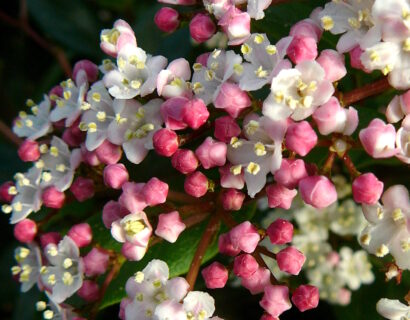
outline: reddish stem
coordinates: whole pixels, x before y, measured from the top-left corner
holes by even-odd
[[[353,90],[341,95],[341,100],[343,105],[347,106],[362,100],[371,96],[377,95],[391,88],[391,87],[386,76],[384,78],[359,88]]]
[[[351,177],[353,179],[361,175],[361,174],[356,168],[354,164],[351,159],[347,153],[345,153],[341,158],[343,161],[345,165],[348,170]]]

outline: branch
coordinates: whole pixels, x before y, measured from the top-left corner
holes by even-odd
[[[389,83],[387,77],[385,77],[375,82],[371,83],[359,88],[355,89],[344,94],[342,92],[340,95],[340,99],[343,105],[347,106],[372,96],[377,95],[391,88]]]
[[[343,161],[345,165],[348,170],[351,177],[353,179],[361,175],[361,174],[356,168],[353,162],[347,153],[347,151],[341,158]]]

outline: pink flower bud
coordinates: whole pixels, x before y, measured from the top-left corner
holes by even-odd
[[[173,167],[180,172],[184,174],[188,174],[193,172],[197,169],[198,165],[198,160],[193,151],[186,149],[178,149],[173,155],[171,161]]]
[[[301,159],[286,159],[286,158],[282,160],[280,169],[275,172],[274,176],[274,180],[280,184],[290,189],[296,188],[300,180],[308,176],[308,173],[304,161]]]
[[[397,149],[395,149],[396,130],[393,125],[389,124],[385,124],[382,120],[378,119],[373,119],[370,123],[368,127],[360,131],[359,136],[361,142],[366,152],[374,158],[388,158],[393,156],[397,153]]]
[[[297,192],[295,189],[289,189],[279,184],[274,184],[266,187],[266,190],[268,198],[268,204],[270,208],[274,208],[278,207],[280,208],[287,209],[286,210],[290,208],[294,197],[296,196]]]
[[[343,288],[341,288],[338,293],[338,295],[337,299],[340,305],[345,306],[349,304],[350,304],[351,298],[351,291],[347,289]]]
[[[94,189],[94,184],[93,180],[81,177],[77,177],[71,186],[70,189],[76,199],[80,202],[82,202],[93,197],[95,192]]]
[[[93,281],[89,280],[84,280],[82,285],[80,289],[77,292],[78,296],[85,300],[87,302],[92,302],[96,301],[99,297],[99,287],[97,283]]]
[[[224,210],[231,211],[236,211],[241,209],[243,202],[245,198],[245,194],[235,189],[229,189],[224,192],[223,192],[221,201],[223,206]]]
[[[32,220],[28,219],[24,219],[16,224],[14,227],[14,237],[19,241],[23,243],[31,243],[34,239],[37,233],[37,227],[36,223]]]
[[[233,272],[238,276],[244,278],[248,278],[250,277],[258,270],[259,266],[256,260],[252,255],[248,254],[243,254],[236,257],[235,256],[234,263]]]
[[[302,198],[305,203],[311,205],[316,208],[325,208],[329,206],[337,200],[337,194],[336,189],[334,185],[327,177],[323,176],[316,176],[318,175],[304,178],[299,183],[299,190]]]
[[[261,320],[279,320],[279,318],[271,316],[270,314],[265,313],[265,315],[264,313],[260,319]]]
[[[18,151],[18,155],[21,160],[25,162],[30,162],[37,161],[40,157],[40,152],[38,142],[27,139],[19,146]]]
[[[353,182],[352,187],[352,191],[354,200],[358,203],[370,205],[376,204],[380,198],[383,191],[384,183],[377,179],[377,177],[372,173],[365,173],[356,178]]]
[[[92,230],[89,224],[87,223],[81,223],[75,225],[71,227],[67,234],[76,244],[79,248],[84,247],[90,244],[92,240]]]
[[[307,121],[302,121],[300,122],[296,122],[291,124],[288,128],[286,135],[285,143],[287,148],[295,152],[301,156],[305,156],[313,149],[317,142],[317,136],[315,132]]]
[[[209,15],[201,13],[197,13],[191,21],[189,25],[190,34],[193,39],[199,43],[205,42],[206,41],[212,37],[216,31],[216,27]]]
[[[145,199],[145,202],[150,206],[155,206],[159,204],[165,203],[168,194],[169,188],[168,184],[162,181],[155,177],[153,177],[146,183],[142,189],[142,193]]]
[[[270,278],[271,272],[267,268],[259,267],[250,277],[246,278],[241,278],[241,285],[250,291],[250,293],[254,295],[263,292],[266,287],[270,284]]]
[[[221,263],[217,262],[214,262],[202,270],[201,274],[205,281],[205,284],[208,289],[213,289],[222,288],[225,286],[228,279],[228,271]]]
[[[120,146],[113,144],[107,140],[105,140],[95,151],[98,158],[101,162],[108,165],[117,163],[121,158],[122,154],[122,150]]]
[[[91,166],[96,166],[100,164],[101,164],[101,162],[97,156],[96,152],[95,150],[91,152],[86,149],[85,145],[82,145],[81,148],[81,152],[83,160],[85,163]]]
[[[243,188],[245,183],[243,170],[242,169],[241,173],[236,175],[231,172],[231,166],[232,165],[228,164],[223,167],[219,167],[220,178],[220,182],[222,187],[227,188],[241,189]]]
[[[365,50],[361,49],[360,45],[358,45],[349,51],[350,59],[350,63],[352,68],[358,69],[366,72],[369,73],[370,71],[365,68],[361,61],[361,57],[364,51]]]
[[[289,291],[288,287],[280,285],[268,285],[264,290],[264,295],[261,301],[260,300],[260,305],[270,314],[274,317],[278,317],[280,315],[285,311],[291,308],[291,304],[289,298]]]
[[[292,295],[292,301],[295,306],[302,312],[306,311],[307,310],[313,309],[317,307],[319,303],[319,291],[317,287],[309,285],[302,285],[295,289],[295,290]]]
[[[183,119],[184,118],[185,108],[186,103],[189,102],[189,99],[184,97],[173,97],[163,102],[160,108],[160,112],[163,119],[165,123],[167,129],[174,130],[181,130],[186,128],[187,126]]]
[[[231,229],[229,233],[233,247],[238,248],[243,251],[247,253],[252,253],[257,246],[260,240],[260,236],[256,227],[252,225],[249,221],[245,221]]]
[[[71,127],[64,130],[62,137],[63,140],[68,146],[73,147],[77,147],[81,145],[84,141],[86,136],[85,132],[79,131],[79,132]]]
[[[161,31],[168,32],[170,33],[175,31],[178,27],[180,22],[179,19],[179,13],[175,9],[168,7],[163,7],[155,14],[154,21],[157,26]]]
[[[303,253],[293,247],[288,247],[283,249],[276,254],[276,258],[279,269],[284,272],[294,275],[298,275],[306,259]]]
[[[122,247],[121,252],[127,260],[134,261],[140,261],[144,256],[146,252],[147,248],[136,245],[133,244],[129,242],[125,242]]]
[[[175,211],[165,214],[160,214],[158,224],[156,229],[155,234],[160,237],[171,243],[176,242],[181,232],[185,231],[186,225],[182,221],[177,211]]]
[[[196,0],[158,0],[158,2],[163,3],[175,5],[191,5],[196,4]]]
[[[75,64],[73,70],[73,79],[76,79],[79,72],[82,70],[84,71],[87,77],[88,82],[95,82],[98,78],[98,72],[99,74],[98,66],[89,60],[83,59],[85,60],[81,60],[76,63]]]
[[[63,89],[60,85],[56,85],[49,91],[48,96],[51,98],[58,97],[62,97],[63,95],[64,90]],[[52,102],[54,106],[55,105],[55,101],[53,101],[55,99],[51,99],[51,103]]]
[[[116,164],[111,164],[105,167],[103,172],[103,176],[105,185],[111,188],[116,189],[121,189],[122,185],[126,182],[128,181],[129,177],[128,171],[124,165],[120,163]]]
[[[290,59],[293,63],[298,64],[304,61],[311,61],[316,59],[318,53],[317,48],[317,43],[315,39],[310,37],[296,35],[292,40],[290,44],[287,49],[287,54]]]
[[[209,57],[211,53],[209,52],[207,52],[202,54],[197,57],[195,62],[201,64],[201,65],[206,67],[207,66],[207,62]]]
[[[129,212],[125,207],[121,206],[118,202],[111,200],[104,205],[103,210],[102,216],[103,222],[106,228],[110,229],[113,222],[126,216]]]
[[[225,255],[232,256],[237,256],[235,255],[239,254],[240,250],[239,248],[234,248],[230,238],[229,233],[225,233],[227,234],[221,234],[219,237],[218,242],[218,246],[219,252]]]
[[[41,247],[45,248],[48,244],[53,244],[57,245],[61,240],[62,239],[60,234],[57,232],[47,232],[49,233],[45,233],[40,236],[40,241]]]
[[[196,149],[195,153],[204,168],[207,169],[217,166],[222,166],[225,164],[226,160],[227,147],[225,143],[216,141],[211,138],[212,137],[207,137],[203,143]]]
[[[266,231],[266,232],[269,237],[271,243],[277,245],[282,245],[288,243],[292,241],[293,233],[293,224],[286,220],[282,219],[278,219],[276,220],[270,224]]]
[[[322,31],[320,27],[311,19],[305,19],[303,20],[298,22],[294,25],[291,28],[289,35],[294,37],[297,36],[308,37],[313,38],[318,43],[322,35]]]
[[[207,193],[208,187],[208,180],[206,176],[202,173],[198,171],[195,172],[190,174],[185,178],[184,187],[185,192],[190,195],[197,198],[201,197]]]
[[[251,101],[248,95],[245,91],[241,90],[239,86],[236,84],[228,82],[224,82],[221,86],[218,94],[215,100],[214,99],[214,104],[215,108],[220,108],[225,110],[231,117],[236,118],[240,113],[244,109],[251,106]]]
[[[64,204],[65,198],[65,193],[58,190],[53,186],[50,186],[44,190],[41,196],[42,198],[43,204],[47,207],[57,209],[61,208]]]
[[[145,197],[142,191],[146,183],[141,183],[125,182],[122,187],[122,193],[119,198],[119,204],[124,207],[130,212],[139,212],[145,209],[147,205]]]
[[[177,134],[173,131],[169,129],[161,129],[157,131],[156,131],[154,135],[153,136],[153,145],[155,150],[158,154],[162,156],[169,157],[173,155],[176,151],[177,150],[179,145],[178,138]]]
[[[228,45],[238,45],[244,43],[250,36],[250,17],[247,12],[243,12],[232,5],[229,10],[225,13],[219,21],[218,25],[222,27],[223,30],[228,37],[229,40]]]
[[[325,72],[325,79],[333,82],[337,81],[341,79],[346,75],[347,71],[345,65],[345,59],[343,55],[334,50],[328,49],[322,51],[320,55],[316,61],[321,65]]]
[[[222,116],[224,117],[217,118],[215,121],[215,125],[214,136],[219,140],[226,143],[229,143],[232,137],[235,137],[241,134],[241,130],[239,126],[233,118],[229,116]]]
[[[108,252],[102,249],[98,248],[93,248],[83,259],[83,260],[85,271],[84,271],[87,276],[92,277],[104,274],[106,271],[108,267],[109,261],[109,256]]]
[[[183,113],[183,121],[191,128],[195,130],[199,128],[204,124],[205,124],[209,117],[209,112],[205,104],[202,99],[194,98],[185,103]]]
[[[0,199],[3,203],[4,202],[10,203],[13,199],[15,196],[14,194],[10,194],[9,191],[10,188],[15,186],[14,182],[10,181],[8,181],[1,184],[0,189]]]

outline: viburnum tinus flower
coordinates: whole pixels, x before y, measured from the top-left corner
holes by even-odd
[[[399,320],[406,319],[410,318],[410,306],[406,305],[402,303],[398,300],[394,300],[383,298],[377,302],[376,306],[377,312],[385,318],[391,320]]]
[[[189,62],[185,59],[181,58],[175,60],[170,63],[166,69],[160,71],[157,78],[156,86],[158,95],[166,98],[170,98],[174,97],[183,96],[190,98],[192,94],[192,92],[188,85],[187,81],[191,78],[191,72]]]
[[[83,274],[84,266],[79,254],[79,249],[73,240],[70,237],[66,236],[56,245],[52,243],[47,245],[44,249],[44,254],[49,264],[49,265],[42,267],[40,271],[43,284],[51,291],[50,298],[57,303],[61,303],[81,288],[83,281]]]
[[[15,253],[15,258],[18,264],[12,267],[11,269],[13,276],[15,276],[21,284],[21,291],[26,292],[32,288],[36,283],[39,283],[40,277],[40,271],[42,264],[41,252],[37,245],[33,244],[32,246],[31,244],[27,247],[20,247],[16,248]]]

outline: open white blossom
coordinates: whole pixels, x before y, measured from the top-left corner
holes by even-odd
[[[26,292],[32,288],[39,281],[40,277],[40,270],[42,262],[40,249],[35,245],[29,244],[28,248],[24,247],[20,247],[16,248],[15,253],[15,260],[17,261],[18,265],[12,267],[11,269],[13,276],[18,276],[18,280],[21,284],[21,291]]]
[[[406,305],[402,303],[398,300],[394,300],[383,298],[381,299],[380,299],[376,305],[377,312],[385,318],[391,320],[406,320],[410,318],[410,306]]]

